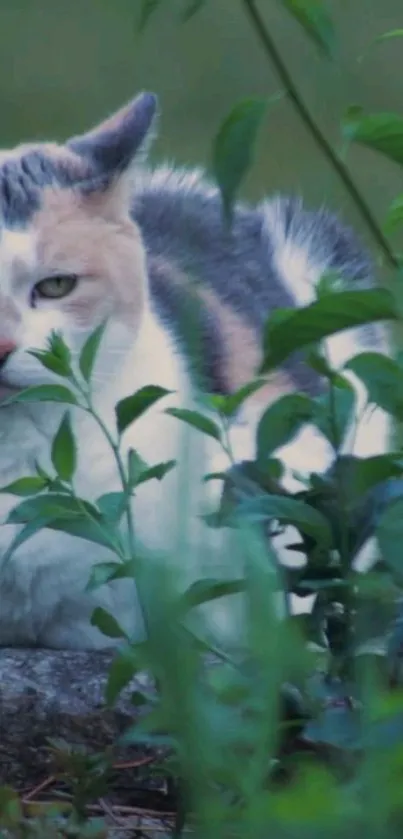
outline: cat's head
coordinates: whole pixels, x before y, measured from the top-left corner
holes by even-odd
[[[108,320],[104,344],[112,349],[110,356],[119,365],[119,357],[134,340],[140,326],[147,293],[145,255],[140,233],[130,215],[135,166],[149,140],[156,110],[156,97],[145,92],[89,133],[75,137],[62,145],[43,143],[19,146],[11,151],[0,152],[0,397],[6,387],[21,388],[47,381],[48,373],[26,350],[44,349],[52,331],[59,330],[72,350],[78,352],[86,338],[101,321]]]

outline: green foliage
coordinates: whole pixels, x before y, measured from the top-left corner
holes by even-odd
[[[312,421],[315,411],[315,406],[313,400],[303,394],[289,394],[279,399],[267,408],[260,419],[257,432],[257,458],[260,463],[270,457],[274,451],[284,445],[296,435],[304,424]]]
[[[231,221],[234,203],[238,189],[246,173],[250,167],[253,157],[253,152],[258,132],[264,118],[268,104],[264,99],[248,99],[239,103],[233,108],[220,127],[214,142],[212,165],[213,173],[218,183],[222,196],[224,212],[228,220]]]
[[[339,375],[335,375],[331,377],[328,391],[322,396],[317,397],[315,407],[315,423],[317,427],[328,440],[336,451],[339,449],[344,442],[348,431],[352,423],[355,414],[356,396],[354,389],[348,380]]]
[[[219,428],[215,422],[208,417],[198,412],[186,409],[168,408],[166,413],[184,422],[190,426],[215,439],[220,441],[221,437],[221,433]]]
[[[400,194],[391,204],[388,210],[384,225],[385,232],[389,234],[393,232],[402,224],[403,220],[403,194]]]
[[[141,416],[158,401],[169,393],[167,389],[154,385],[150,385],[142,388],[138,391],[130,396],[123,399],[116,405],[116,415],[118,432],[121,434],[137,419]]]
[[[31,403],[40,401],[47,402],[56,402],[66,404],[77,405],[78,401],[73,392],[68,388],[62,385],[40,385],[29,388],[20,392],[1,403],[4,405],[16,402],[23,403]],[[39,358],[43,363],[43,357]]]
[[[327,56],[328,58],[332,56],[335,38],[335,33],[332,19],[326,7],[325,3],[320,0],[280,0],[281,4],[294,18],[297,21],[323,54]]]
[[[224,417],[229,418],[233,418],[246,400],[261,388],[265,383],[265,379],[257,379],[248,383],[236,391],[229,394],[215,394],[209,397],[208,405],[219,412]]]
[[[379,289],[364,291],[349,291],[326,295],[306,307],[290,311],[279,320],[270,318],[266,327],[264,343],[264,359],[260,372],[267,372],[284,362],[292,353],[326,337],[347,329],[373,322],[385,320],[398,320],[397,308],[392,294],[385,289]]]
[[[92,615],[91,623],[98,628],[105,635],[110,638],[119,639],[123,639],[127,637],[125,632],[120,626],[115,618],[101,607],[96,607]]]
[[[89,337],[85,343],[81,351],[79,361],[79,369],[86,383],[90,381],[97,354],[106,328],[106,324],[102,323]]]
[[[347,363],[346,367],[354,372],[357,377],[364,383],[369,395],[369,400],[379,406],[399,419],[403,417],[403,389],[402,370],[397,362],[377,352],[366,352],[358,355]]]
[[[183,9],[181,13],[181,19],[184,23],[190,21],[202,8],[206,4],[206,0],[184,0],[184,5]]]
[[[395,575],[399,582],[403,583],[403,560],[402,543],[403,521],[403,497],[391,502],[379,520],[377,527],[377,536],[382,557],[384,561]]]
[[[352,106],[347,112],[343,121],[343,133],[346,138],[379,152],[398,164],[403,165],[403,117],[393,113],[366,114],[359,106]]]
[[[365,53],[360,57],[360,61],[362,61],[364,57],[375,45],[379,45],[383,43],[387,43],[389,41],[397,39],[397,40],[403,37],[403,28],[397,28],[383,33],[375,38],[373,40],[369,45]]]
[[[76,464],[76,447],[73,433],[71,425],[70,413],[67,411],[62,420],[53,442],[52,446],[51,455],[52,463],[59,478],[63,481],[70,482],[74,475]]]
[[[47,484],[46,478],[39,476],[29,476],[24,478],[18,479],[2,488],[1,487],[1,492],[8,493],[19,496],[29,496],[34,495],[46,488]]]
[[[332,541],[329,526],[323,515],[309,505],[298,499],[270,494],[246,500],[241,503],[241,509],[250,521],[268,521],[273,520],[297,527],[300,531],[310,536],[319,544],[325,547],[330,547]]]
[[[138,25],[141,33],[146,27],[154,14],[162,4],[163,0],[141,0],[140,5],[140,14],[139,23]]]

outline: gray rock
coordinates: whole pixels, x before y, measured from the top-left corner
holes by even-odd
[[[39,649],[0,648],[0,785],[6,783],[20,789],[33,786],[53,771],[51,752],[49,750],[48,738],[62,738],[70,744],[85,746],[92,752],[102,750],[113,744],[117,736],[138,713],[130,702],[131,689],[139,688],[139,679],[134,680],[130,688],[125,690],[113,711],[105,707],[104,692],[109,666],[113,657],[113,652],[93,651],[58,651]],[[146,677],[141,677],[140,685],[151,687]],[[150,752],[144,749],[135,751],[136,755]]]

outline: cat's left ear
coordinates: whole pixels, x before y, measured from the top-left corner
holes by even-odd
[[[142,93],[120,110],[89,132],[73,138],[68,141],[67,146],[82,158],[88,174],[85,178],[87,182],[87,187],[91,192],[91,180],[94,179],[94,189],[97,182],[105,185],[116,180],[118,176],[126,171],[136,159],[143,156],[147,151],[154,134],[153,130],[157,112],[157,97],[150,93]]]

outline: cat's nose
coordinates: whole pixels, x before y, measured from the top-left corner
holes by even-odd
[[[0,340],[0,369],[2,368],[10,355],[16,348],[16,344],[10,340]]]

